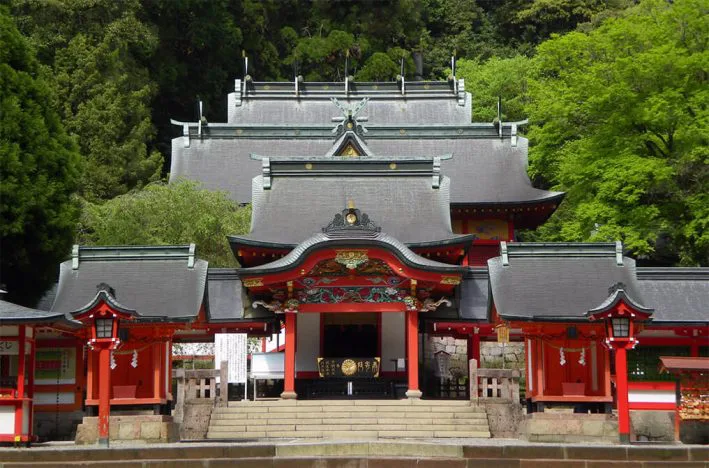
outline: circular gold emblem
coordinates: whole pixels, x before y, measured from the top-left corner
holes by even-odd
[[[357,222],[357,218],[356,214],[352,213],[350,213],[346,215],[346,220],[348,224],[352,225],[356,223]]]
[[[350,376],[355,374],[357,370],[357,365],[354,361],[350,359],[346,359],[342,364],[341,367],[342,373],[347,376]]]

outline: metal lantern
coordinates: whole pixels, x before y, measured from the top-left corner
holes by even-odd
[[[609,327],[609,331],[613,334],[611,336],[615,338],[628,338],[630,335],[630,318],[626,317],[611,317],[611,327]]]
[[[95,335],[97,339],[110,339],[114,337],[114,328],[116,320],[114,317],[110,317],[106,318],[97,318],[95,321]]]

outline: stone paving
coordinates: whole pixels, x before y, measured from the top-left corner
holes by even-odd
[[[62,466],[93,466],[103,468],[124,467],[156,468],[197,466],[206,468],[228,466],[243,467],[322,468],[341,467],[356,468],[393,467],[447,467],[466,468],[485,467],[506,468],[555,467],[592,468],[651,468],[696,467],[709,468],[709,446],[671,445],[607,445],[526,443],[518,440],[502,439],[474,439],[371,441],[305,441],[301,439],[286,439],[277,441],[244,441],[237,443],[214,443],[196,442],[142,445],[129,444],[115,445],[108,449],[89,446],[77,446],[70,443],[40,444],[31,448],[0,448],[0,467],[15,468]]]

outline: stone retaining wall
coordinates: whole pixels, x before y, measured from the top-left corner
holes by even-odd
[[[224,467],[229,466],[287,468],[332,467],[387,468],[416,466],[461,468],[502,467],[529,468],[539,467],[618,468],[675,468],[705,467],[709,461],[709,446],[633,446],[533,445],[513,442],[502,445],[476,444],[442,444],[417,441],[413,442],[355,442],[324,444],[303,443],[265,444],[183,444],[159,447],[123,447],[116,449],[60,447],[49,447],[45,449],[0,449],[0,463],[5,468],[27,468],[39,466],[53,466],[77,463],[84,467],[159,468],[178,466]]]
[[[109,423],[109,441],[115,443],[156,443],[177,442],[179,438],[179,425],[174,423],[171,416],[153,415],[124,415],[120,416],[111,416]],[[79,445],[96,443],[98,439],[98,417],[84,417],[82,424],[78,425],[75,443]]]
[[[619,442],[617,418],[612,415],[600,414],[582,414],[567,412],[547,412],[543,413],[533,413],[526,416],[525,423],[525,429],[521,436],[532,442],[578,443],[583,442],[613,444]]]

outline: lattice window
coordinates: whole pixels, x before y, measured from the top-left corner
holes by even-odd
[[[673,381],[674,377],[668,373],[664,373],[660,374],[659,369],[660,362],[659,356],[690,356],[690,351],[689,347],[643,347],[641,346],[632,351],[628,352],[627,358],[628,364],[628,378],[632,381]]]

